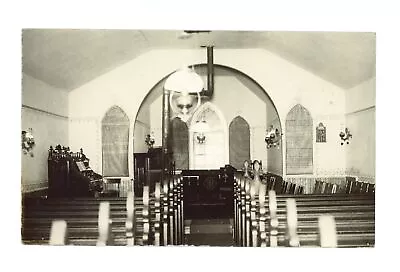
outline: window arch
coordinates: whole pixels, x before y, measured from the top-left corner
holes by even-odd
[[[226,120],[221,110],[214,104],[210,102],[206,102],[200,106],[192,116],[189,127],[189,165],[191,169],[218,169],[229,163],[229,149],[228,128]],[[210,129],[206,134],[206,139],[204,144],[198,144],[196,139],[197,133],[193,130],[195,122],[203,120],[204,119],[209,125]]]
[[[245,160],[250,160],[250,129],[249,125],[245,119],[240,116],[236,116],[231,122],[229,126],[229,164],[237,169],[241,169]]]
[[[106,113],[102,121],[102,160],[103,176],[108,177],[124,177],[129,176],[128,169],[128,152],[129,130],[129,118],[121,108],[117,106],[113,106]]]
[[[298,104],[292,108],[288,114],[286,120],[286,174],[313,174],[313,120],[308,110],[300,104]]]

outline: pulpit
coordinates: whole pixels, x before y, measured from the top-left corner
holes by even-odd
[[[146,174],[148,174],[150,183],[148,185],[150,189],[150,192],[154,192],[155,182],[161,180],[162,166],[162,147],[155,147],[149,149],[147,153],[134,153],[134,179],[135,177],[134,186],[135,196],[142,196],[143,192],[143,187],[146,182]],[[149,161],[149,169],[145,169],[146,167],[146,162],[147,158]]]
[[[185,219],[227,218],[230,218],[233,212],[233,173],[234,169],[230,166],[226,166],[219,169],[211,170],[183,170],[182,173],[184,188],[184,209]]]

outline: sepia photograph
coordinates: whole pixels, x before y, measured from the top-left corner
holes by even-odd
[[[21,124],[21,239],[22,245],[123,246],[271,247],[328,248],[375,248],[376,122],[376,32],[288,31],[177,29],[23,28],[21,32],[22,65]]]

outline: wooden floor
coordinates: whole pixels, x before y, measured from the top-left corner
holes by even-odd
[[[222,247],[233,246],[232,225],[233,222],[232,219],[204,219],[200,220],[191,220],[187,222],[187,225],[190,225],[190,234],[186,235],[186,242],[188,245],[201,246],[220,246]]]

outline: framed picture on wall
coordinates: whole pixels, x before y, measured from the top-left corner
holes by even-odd
[[[325,143],[326,141],[326,127],[322,124],[324,123],[319,123],[319,124],[316,129],[316,142],[319,143]]]

